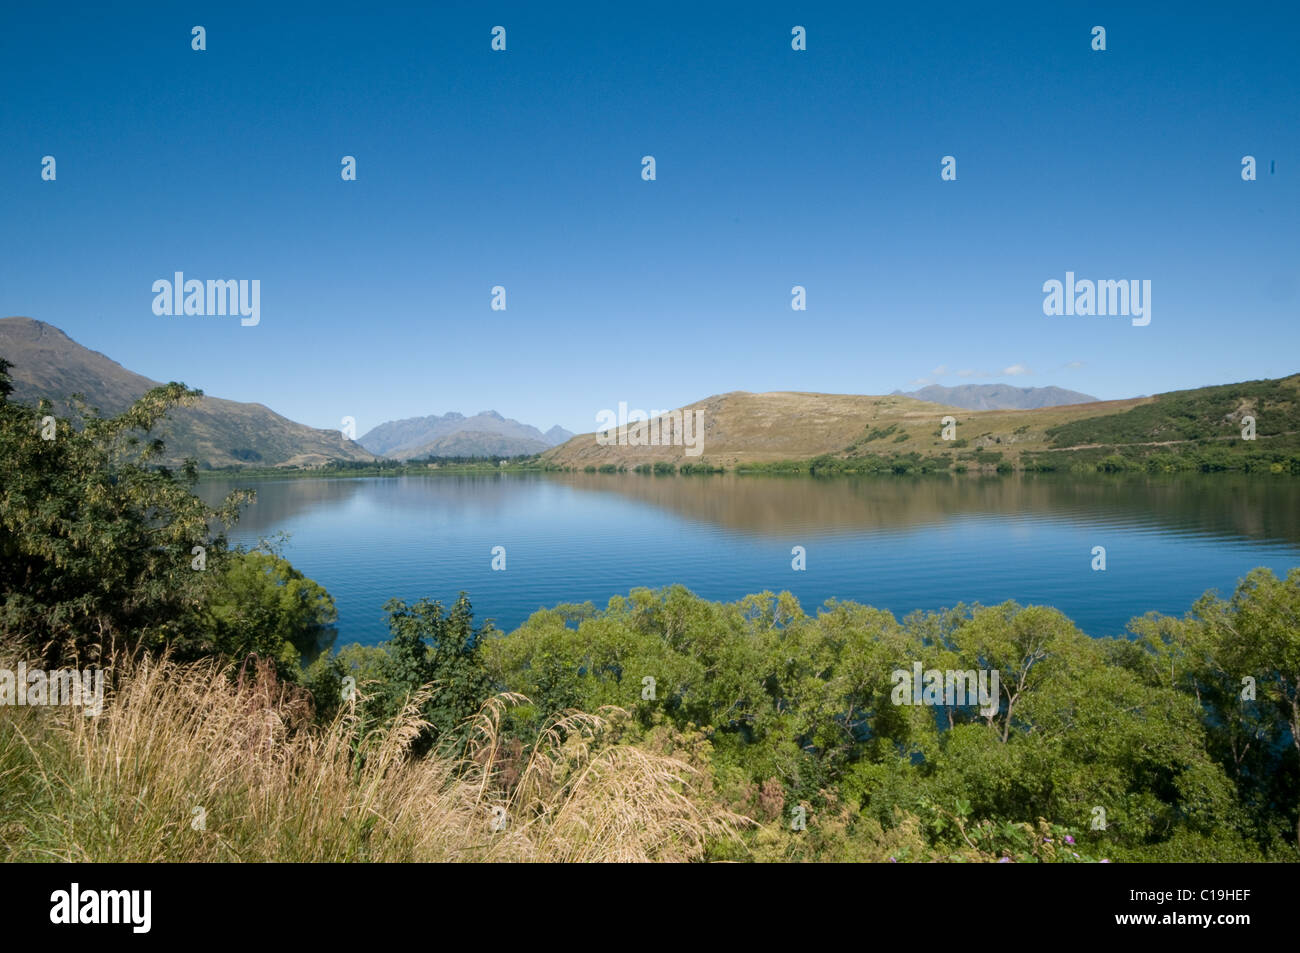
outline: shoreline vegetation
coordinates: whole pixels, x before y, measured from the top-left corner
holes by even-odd
[[[305,467],[283,466],[266,468],[246,467],[201,468],[197,473],[202,480],[242,477],[253,479],[295,478],[357,478],[472,473],[571,473],[650,476],[760,475],[764,474],[825,477],[845,475],[880,476],[920,476],[945,475],[1002,476],[1017,474],[1060,473],[1082,476],[1102,474],[1136,474],[1243,473],[1300,476],[1300,454],[1261,452],[1254,454],[1175,454],[1141,455],[1121,450],[1077,450],[1047,458],[1034,456],[1027,465],[1016,466],[996,452],[925,458],[917,454],[849,459],[826,456],[811,459],[740,464],[730,467],[719,464],[688,462],[680,465],[664,461],[638,464],[562,465],[534,459],[518,461],[488,457],[465,460],[346,462]]]
[[[789,593],[760,592],[732,603],[706,601],[678,585],[541,610],[508,635],[476,620],[469,598],[387,602],[389,641],[377,646],[348,645],[315,656],[337,620],[333,597],[266,543],[251,550],[229,545],[226,534],[252,493],[237,489],[214,507],[192,493],[199,471],[155,466],[163,443],[141,439],[170,409],[197,397],[176,383],[152,390],[118,417],[83,416],[78,426],[13,401],[0,363],[0,846],[9,860],[142,861],[657,860],[975,862],[1300,861],[1300,566],[1281,579],[1257,568],[1226,598],[1207,592],[1182,619],[1151,613],[1132,620],[1124,637],[1090,638],[1059,610],[1039,605],[961,605],[903,616],[837,599],[807,613]],[[898,696],[898,672],[996,673],[997,706],[966,696]],[[13,672],[104,671],[103,708],[95,715],[47,697],[48,675],[20,687]]]

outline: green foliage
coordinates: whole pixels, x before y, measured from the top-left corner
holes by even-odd
[[[307,679],[323,717],[332,715],[340,703],[345,677],[352,676],[368,722],[388,723],[427,686],[433,690],[420,706],[420,715],[430,724],[415,744],[415,750],[422,753],[435,744],[449,752],[462,747],[468,732],[466,723],[495,692],[481,656],[482,641],[494,633],[490,625],[475,629],[471,602],[463,592],[448,612],[440,602],[423,598],[410,605],[397,598],[385,603],[391,639],[378,648],[349,647],[342,652],[322,657],[308,670]]]
[[[168,648],[180,661],[217,654],[239,659],[253,653],[275,660],[283,676],[295,675],[299,653],[311,650],[334,619],[333,602],[325,591],[274,554],[230,550],[224,534],[252,493],[239,490],[213,510],[190,491],[197,477],[192,465],[179,472],[152,464],[163,453],[162,441],[148,439],[148,433],[171,408],[190,404],[201,394],[174,383],[153,389],[121,415],[105,419],[74,401],[75,420],[54,418],[47,405],[34,409],[7,401],[8,377],[0,373],[0,640],[50,665],[108,663],[113,653]]]
[[[1241,418],[1247,414],[1257,417],[1257,435],[1264,437],[1300,431],[1300,404],[1294,379],[1274,379],[1239,383],[1160,394],[1151,402],[1120,413],[1074,421],[1047,430],[1054,447],[1069,447],[1085,444],[1116,444],[1213,438],[1240,439]]]
[[[327,591],[295,569],[283,558],[268,552],[233,553],[216,578],[216,583],[205,607],[212,620],[210,653],[239,658],[253,653],[275,660],[282,677],[292,677],[304,655],[315,655],[334,635],[332,624],[338,619],[334,601]]]
[[[211,509],[188,490],[195,477],[192,465],[179,472],[149,464],[162,453],[162,441],[142,442],[147,433],[171,407],[192,403],[201,394],[174,383],[153,389],[121,415],[105,419],[78,405],[79,429],[70,420],[53,418],[47,404],[34,409],[0,399],[0,632],[0,636],[52,664],[101,659],[113,650],[205,639],[203,609],[228,557],[224,533],[248,494],[232,494],[220,508]],[[196,546],[204,547],[205,570],[192,569]]]
[[[1239,725],[1228,695],[1237,683],[1220,674],[1219,702],[1206,679],[1172,678],[1163,641],[1090,639],[1057,610],[1008,604],[912,614],[900,622],[887,612],[834,600],[809,617],[789,594],[761,593],[732,604],[709,603],[678,587],[614,598],[603,612],[588,604],[538,612],[513,634],[487,643],[487,664],[496,683],[534,699],[516,727],[532,731],[554,711],[615,705],[631,710],[644,729],[662,720],[680,732],[700,731],[710,744],[713,775],[732,808],[764,821],[749,843],[757,855],[775,859],[876,857],[887,844],[895,859],[999,859],[1027,862],[1173,857],[1179,844],[1200,858],[1294,858],[1300,776],[1288,726],[1299,714],[1300,649],[1294,645],[1300,608],[1299,569],[1284,583],[1259,570],[1228,603],[1206,597],[1187,621],[1152,616],[1133,625],[1182,647],[1182,658],[1205,659],[1207,633],[1221,632],[1218,666],[1258,672],[1259,702]],[[990,717],[971,704],[949,708],[893,704],[891,673],[918,660],[927,668],[998,671],[1000,709]],[[801,842],[789,833],[785,806],[798,804],[829,826]],[[1097,806],[1106,812],[1106,829],[1091,829]],[[1249,754],[1238,767],[1233,750]]]
[[[874,428],[867,433],[860,441],[862,443],[870,442],[876,440],[883,439],[893,434],[897,431],[897,424],[891,424],[884,428]]]

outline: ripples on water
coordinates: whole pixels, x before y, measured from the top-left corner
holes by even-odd
[[[1131,617],[1152,610],[1181,615],[1208,588],[1227,594],[1245,572],[1262,564],[1281,574],[1300,563],[1300,509],[1293,479],[1236,475],[1072,478],[1063,476],[825,478],[761,476],[669,476],[557,474],[440,475],[395,478],[204,481],[198,492],[213,502],[234,486],[252,486],[259,496],[230,537],[247,545],[282,530],[291,535],[285,554],[297,568],[329,589],[339,608],[339,642],[377,643],[387,637],[381,605],[390,597],[454,599],[460,590],[468,591],[477,615],[512,630],[539,607],[590,600],[599,606],[635,587],[682,583],[704,598],[730,601],[763,589],[793,591],[808,612],[832,596],[904,613],[968,602],[997,603],[1007,600],[1054,605],[1092,635],[1120,634]],[[1091,571],[1091,549],[1106,546],[1107,572]],[[491,571],[491,548],[506,547],[507,571]],[[791,547],[807,550],[807,571],[791,570]]]

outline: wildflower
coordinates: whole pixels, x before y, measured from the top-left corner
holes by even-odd
[[[1064,839],[1067,844],[1071,845],[1075,845],[1075,839],[1070,835],[1066,835]]]

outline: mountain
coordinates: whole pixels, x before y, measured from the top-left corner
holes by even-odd
[[[203,466],[257,465],[262,466],[311,466],[334,460],[371,461],[374,456],[336,430],[319,430],[288,420],[260,404],[238,402],[204,396],[192,407],[174,408],[153,432],[165,440],[164,462],[175,464],[191,456]],[[81,346],[53,325],[23,317],[0,318],[0,356],[12,363],[13,400],[33,404],[43,397],[56,402],[56,412],[66,413],[66,397],[80,392],[88,404],[106,414],[117,414],[158,383],[126,369],[103,354]]]
[[[975,410],[1004,409],[1027,409],[1095,402],[1098,398],[1078,392],[1052,386],[1044,387],[1018,387],[1002,384],[968,384],[952,387],[931,385],[912,392],[894,391],[894,395],[904,396],[943,405]]]
[[[573,434],[556,425],[544,433],[537,429],[489,410],[470,417],[455,412],[391,421],[376,426],[361,437],[357,442],[373,454],[401,460],[418,459],[433,456],[509,456],[540,453],[571,438]]]
[[[822,459],[824,464],[861,462],[863,469],[903,467],[929,459],[947,465],[990,469],[998,465],[1047,468],[1074,455],[1088,464],[1120,449],[1140,457],[1163,454],[1226,454],[1221,463],[1258,451],[1262,467],[1288,467],[1289,453],[1300,450],[1300,374],[1284,378],[1211,386],[1144,397],[1022,409],[967,410],[902,395],[868,396],[786,392],[759,393],[733,392],[710,397],[672,413],[703,413],[698,455],[687,455],[685,445],[632,446],[638,433],[632,426],[621,436],[616,427],[601,444],[595,433],[580,435],[542,454],[542,462],[567,468],[634,467],[641,464],[698,464],[728,468]],[[1258,440],[1242,438],[1247,416],[1258,421]],[[944,440],[945,421],[954,428]]]

